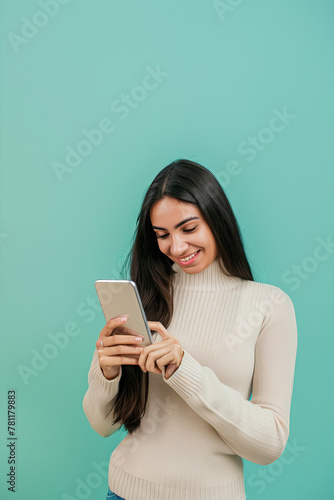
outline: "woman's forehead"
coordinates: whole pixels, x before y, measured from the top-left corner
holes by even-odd
[[[155,203],[151,208],[150,213],[151,220],[153,225],[158,219],[171,220],[193,216],[200,217],[201,219],[201,214],[199,209],[195,204],[183,201],[168,197],[165,197]]]

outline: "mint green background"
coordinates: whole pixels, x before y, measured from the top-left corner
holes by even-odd
[[[238,161],[240,173],[223,184],[241,227],[249,259],[257,281],[272,283],[286,291],[294,302],[298,326],[298,348],[288,447],[295,443],[299,450],[294,458],[288,449],[275,464],[265,467],[244,461],[247,499],[334,499],[331,443],[333,406],[333,249],[299,280],[296,287],[286,279],[294,265],[311,269],[310,260],[319,244],[317,238],[334,238],[333,219],[333,42],[334,2],[301,0],[225,2],[229,9],[221,20],[211,1],[130,1],[68,2],[15,54],[7,33],[21,34],[24,16],[30,21],[41,8],[37,1],[13,2],[8,0],[1,2],[1,219],[0,224],[1,280],[1,445],[0,450],[1,498],[45,500],[84,498],[75,494],[78,478],[85,482],[95,470],[92,462],[107,462],[113,449],[125,435],[119,432],[105,440],[91,429],[82,409],[88,371],[98,335],[104,323],[102,314],[85,305],[91,315],[80,316],[77,311],[87,299],[95,299],[94,280],[119,276],[117,270],[128,249],[144,192],[155,175],[174,158],[185,157],[206,165],[221,180],[228,161]],[[74,147],[83,139],[82,130],[95,128],[103,117],[112,120],[116,129],[59,183],[51,164],[64,161],[66,145]],[[76,322],[81,332],[25,385],[17,370],[18,365],[31,366],[33,348],[40,352],[50,341],[48,334],[63,331],[67,322]],[[6,395],[9,388],[17,390],[17,494],[11,495],[4,489],[3,477],[8,472],[6,442]],[[169,75],[123,120],[109,108],[112,102],[142,83],[147,66],[158,66]],[[237,149],[243,141],[268,126],[274,109],[284,109],[296,117],[251,161]],[[99,476],[100,485],[87,493],[85,498],[96,500],[106,498],[107,476]]]

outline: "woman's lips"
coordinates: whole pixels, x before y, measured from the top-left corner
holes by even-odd
[[[184,266],[185,265],[187,265],[193,263],[197,257],[200,251],[199,249],[194,256],[190,259],[188,261],[182,262],[181,260],[177,258],[178,263],[179,263]],[[188,255],[193,255],[191,254],[190,254]]]

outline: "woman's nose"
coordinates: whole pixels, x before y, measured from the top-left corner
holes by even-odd
[[[188,245],[182,237],[178,236],[172,236],[171,248],[170,250],[172,255],[176,256],[177,257],[184,255],[187,249]]]

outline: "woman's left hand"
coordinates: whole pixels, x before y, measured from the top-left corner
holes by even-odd
[[[145,347],[139,356],[138,363],[143,372],[162,373],[165,366],[165,378],[168,379],[177,369],[180,365],[184,353],[177,339],[172,336],[160,322],[156,322],[148,321],[148,325],[151,331],[156,331],[161,335],[162,341],[156,342]]]

